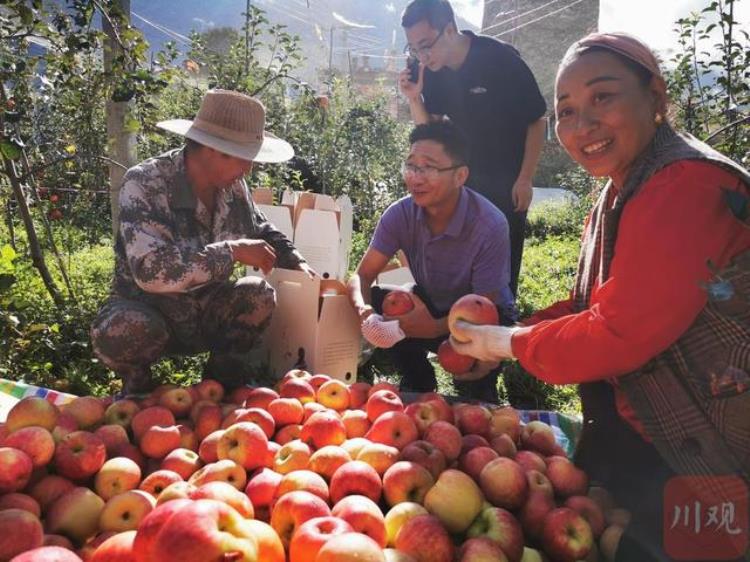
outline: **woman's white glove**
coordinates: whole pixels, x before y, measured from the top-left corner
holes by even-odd
[[[405,332],[400,328],[398,320],[384,320],[383,316],[372,313],[361,323],[361,329],[363,337],[371,344],[376,347],[383,348],[389,348],[405,338]]]
[[[485,362],[495,362],[513,357],[511,342],[513,334],[523,328],[517,327],[507,327],[491,325],[476,325],[463,321],[457,321],[452,328],[450,340],[453,347],[459,353],[470,356]],[[464,341],[465,343],[460,342],[457,338]]]

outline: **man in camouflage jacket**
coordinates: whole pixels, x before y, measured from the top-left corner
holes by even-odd
[[[231,278],[235,263],[268,271],[273,267],[302,270],[313,273],[291,243],[254,205],[244,178],[255,162],[282,162],[294,155],[288,143],[264,131],[265,111],[259,101],[235,92],[216,90],[208,92],[195,121],[175,120],[158,123],[161,128],[186,136],[186,146],[140,163],[126,172],[119,199],[120,225],[115,247],[115,272],[110,296],[91,327],[92,345],[97,356],[123,379],[125,393],[142,393],[151,389],[150,365],[165,355],[211,352],[204,374],[231,387],[242,384],[237,357],[257,344],[270,319],[275,303],[274,290],[259,277]]]

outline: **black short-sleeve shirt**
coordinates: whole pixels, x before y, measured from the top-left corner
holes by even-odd
[[[472,41],[463,65],[455,71],[446,67],[436,72],[425,69],[423,94],[427,111],[432,114],[447,115],[467,135],[470,145],[470,177],[467,184],[502,208],[510,204],[510,191],[519,173],[523,159],[526,135],[529,124],[543,116],[546,111],[546,105],[533,74],[512,45],[487,36],[476,35],[469,31],[463,31]]]

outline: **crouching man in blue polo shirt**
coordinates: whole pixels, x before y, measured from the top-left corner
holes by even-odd
[[[366,338],[373,327],[373,313],[382,314],[383,297],[394,287],[372,286],[373,282],[399,249],[405,253],[416,284],[413,291],[414,310],[398,317],[399,337],[383,329],[391,357],[402,378],[399,386],[402,391],[425,392],[437,390],[435,374],[426,352],[436,350],[440,343],[448,337],[447,314],[454,301],[469,293],[484,295],[497,304],[504,320],[512,324],[516,316],[513,296],[509,288],[510,272],[510,253],[508,224],[504,214],[485,198],[464,185],[469,174],[467,143],[461,131],[448,120],[419,125],[410,133],[410,152],[401,170],[409,195],[392,204],[379,220],[372,241],[357,269],[348,282],[349,296],[360,317]],[[456,377],[456,386],[462,397],[497,402],[497,364],[477,363],[472,372]]]

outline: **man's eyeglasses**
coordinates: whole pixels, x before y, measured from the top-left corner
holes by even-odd
[[[427,45],[422,45],[424,46],[416,48],[407,44],[404,48],[404,53],[411,57],[418,58],[426,56],[430,53],[432,49],[442,36],[446,28],[444,27],[433,41]]]
[[[445,172],[455,170],[466,165],[464,164],[458,164],[453,166],[440,168],[428,165],[424,166],[418,166],[408,163],[404,163],[401,168],[401,172],[404,179],[411,177],[419,176],[428,181],[433,181],[437,179],[439,174]]]

